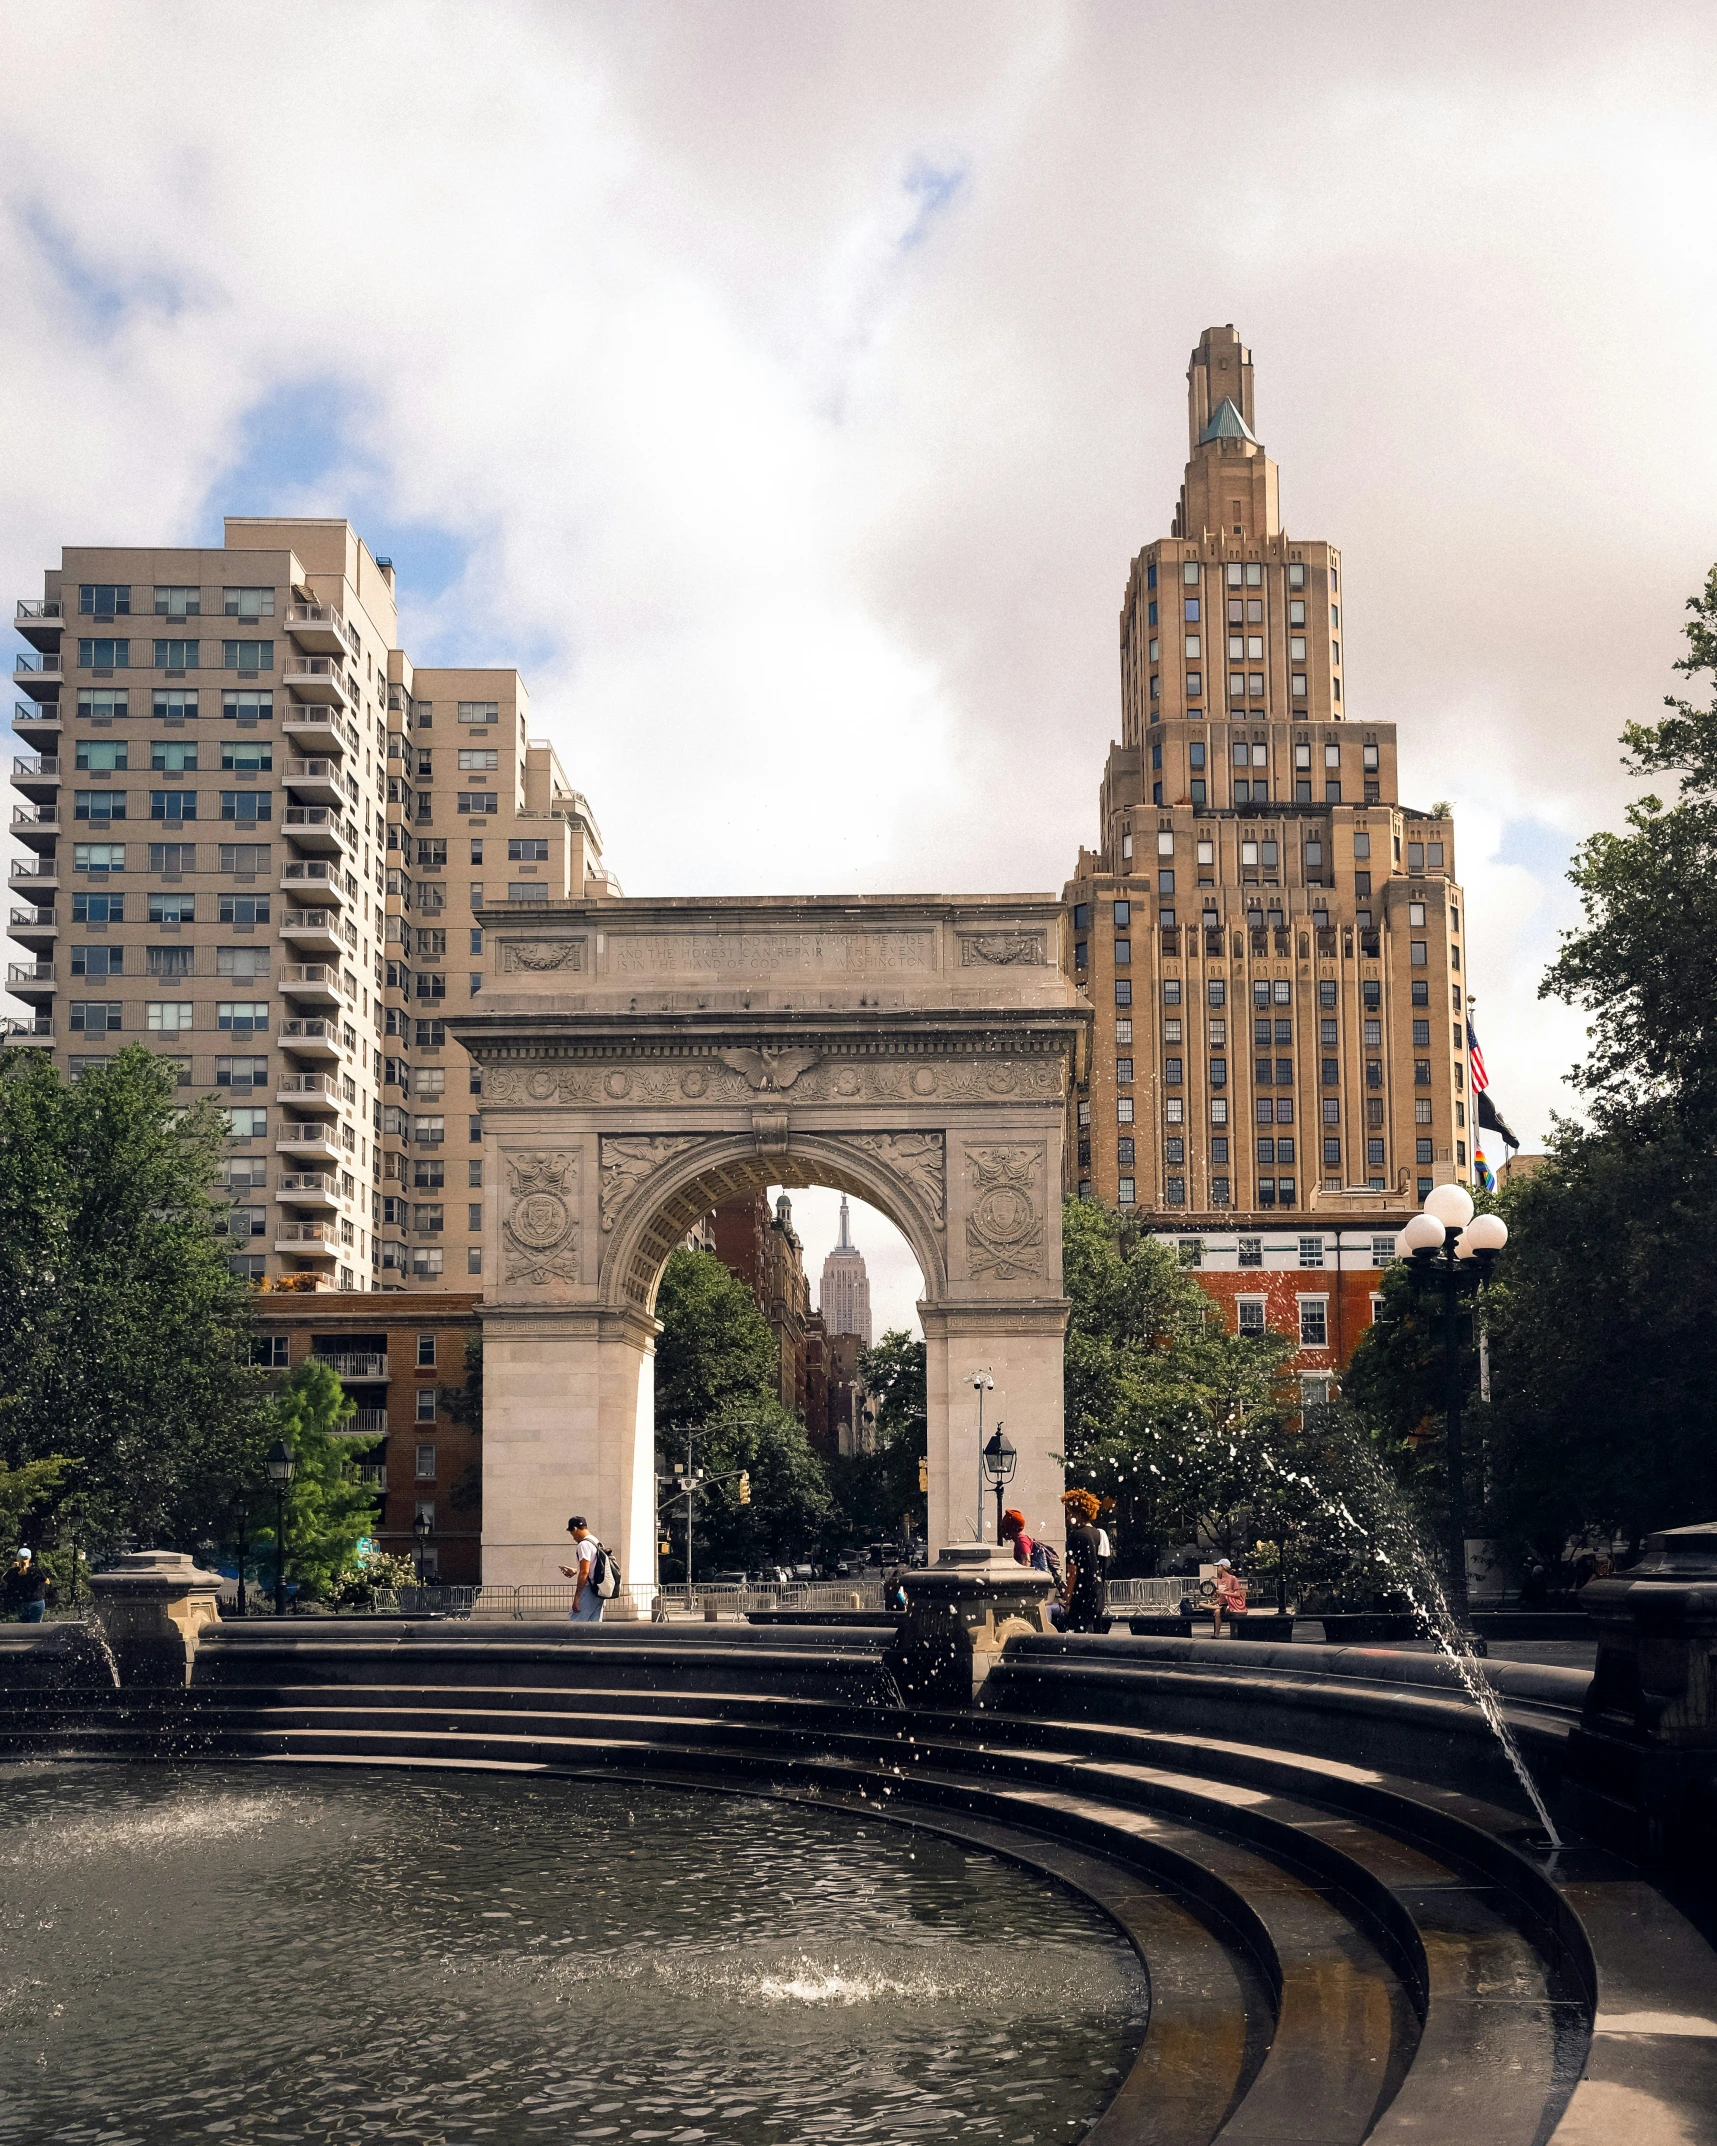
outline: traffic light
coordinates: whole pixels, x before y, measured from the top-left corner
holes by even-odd
[[[742,1471],[738,1478],[738,1502],[742,1505],[749,1505],[751,1498],[751,1490],[750,1477],[748,1471]]]
[[[920,1494],[927,1494],[929,1485],[927,1456],[920,1456],[918,1463],[918,1487]]]
[[[658,1544],[659,1554],[665,1556],[672,1555],[672,1547],[669,1539],[661,1538]]]

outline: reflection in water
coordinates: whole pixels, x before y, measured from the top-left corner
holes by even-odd
[[[1145,1977],[1104,1920],[1052,1885],[935,1837],[801,1808],[605,1783],[479,1776],[38,1763],[0,1768],[0,2139],[156,2146],[194,2136],[240,2142],[646,2140],[714,2146],[906,2139],[1035,2142],[1076,2138],[1108,2099],[1143,2030]]]

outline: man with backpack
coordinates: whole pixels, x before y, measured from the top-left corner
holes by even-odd
[[[619,1583],[618,1569],[608,1551],[589,1530],[584,1516],[573,1516],[567,1524],[574,1541],[578,1562],[575,1568],[561,1567],[563,1575],[578,1582],[570,1622],[601,1622],[605,1599],[612,1597]]]

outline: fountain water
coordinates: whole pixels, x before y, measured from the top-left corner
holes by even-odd
[[[1369,1545],[1372,1556],[1388,1573],[1446,1659],[1497,1740],[1536,1813],[1553,1852],[1565,1846],[1525,1760],[1469,1635],[1456,1619],[1414,1523],[1374,1454],[1365,1449],[1356,1454],[1373,1524],[1369,1527],[1355,1515],[1348,1500],[1329,1496],[1315,1478],[1265,1453],[1264,1464],[1277,1476],[1308,1493],[1343,1531]]]

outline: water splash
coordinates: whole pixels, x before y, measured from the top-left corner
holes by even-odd
[[[1471,1635],[1458,1623],[1414,1523],[1403,1508],[1398,1490],[1384,1473],[1374,1454],[1365,1451],[1359,1458],[1369,1475],[1376,1528],[1368,1528],[1353,1512],[1346,1498],[1328,1496],[1314,1478],[1287,1466],[1266,1452],[1263,1463],[1275,1474],[1309,1493],[1331,1519],[1350,1534],[1369,1544],[1374,1561],[1383,1567],[1406,1597],[1420,1623],[1436,1643],[1503,1750],[1554,1851],[1565,1846],[1506,1718],[1498,1695],[1472,1645]]]
[[[117,1857],[155,1854],[188,1846],[202,1848],[213,1842],[249,1834],[281,1817],[286,1800],[276,1794],[228,1793],[212,1798],[189,1793],[145,1809],[88,1816],[53,1816],[28,1822],[16,1831],[0,1837],[0,1867],[41,1866],[105,1856]]]

